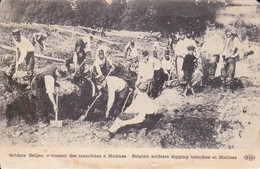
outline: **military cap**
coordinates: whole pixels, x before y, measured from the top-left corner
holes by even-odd
[[[14,29],[13,31],[12,29],[12,34],[15,35],[19,35],[20,34],[20,30],[18,29]]]
[[[194,50],[196,48],[192,45],[190,45],[186,48],[189,50]]]

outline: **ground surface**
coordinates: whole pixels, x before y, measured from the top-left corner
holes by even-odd
[[[52,128],[46,124],[40,123],[33,125],[28,125],[22,120],[7,127],[7,122],[3,114],[1,115],[0,124],[0,132],[1,144],[9,145],[13,144],[17,145],[34,146],[61,146],[72,145],[91,146],[114,147],[151,147],[174,148],[242,148],[252,144],[257,140],[260,126],[259,106],[260,90],[260,73],[259,46],[253,42],[252,49],[255,52],[246,59],[238,62],[236,76],[238,80],[242,82],[241,86],[233,91],[225,91],[221,88],[215,88],[207,87],[197,92],[194,96],[182,97],[178,88],[165,89],[160,96],[153,101],[155,108],[155,116],[150,117],[143,123],[139,125],[121,129],[109,142],[102,139],[98,133],[111,125],[113,120],[92,122],[86,121],[80,122],[73,120],[69,117],[78,117],[83,113],[70,107],[74,110],[66,109],[70,103],[63,101],[60,105],[62,110],[71,112],[63,112],[71,116],[61,117],[65,125],[61,128]],[[44,55],[52,57],[66,59],[72,53],[75,41],[79,37],[55,28],[62,26],[48,26],[52,33],[47,42],[47,47]],[[111,48],[109,57],[114,61],[116,65],[124,65],[126,61],[122,56],[122,52],[125,44],[131,40],[135,40],[141,49],[146,48],[150,51],[155,38],[152,34],[139,32],[128,32],[132,37],[112,35],[104,38],[108,40],[122,43],[122,45],[114,45],[103,43]],[[11,45],[10,40],[10,33],[13,28],[18,27],[22,28],[23,32],[29,34],[39,31],[43,31],[43,25],[20,25],[12,24],[10,25],[0,25],[1,38],[0,39],[0,44]],[[41,59],[36,59],[36,72],[40,72],[44,66],[54,62]],[[95,56],[95,50],[101,42],[94,37],[92,58]],[[72,85],[60,94],[62,95],[79,90]],[[1,57],[7,54],[14,54],[0,48]],[[3,104],[6,100],[7,93],[1,93],[1,100]],[[166,44],[166,40],[161,40],[161,49],[160,56],[163,52],[163,48]],[[118,35],[122,34],[122,32],[113,31],[112,33]],[[75,31],[85,32],[78,28],[74,28]],[[61,86],[67,81],[61,81]],[[64,27],[67,29],[74,29],[69,27]],[[60,63],[54,63],[56,66]]]

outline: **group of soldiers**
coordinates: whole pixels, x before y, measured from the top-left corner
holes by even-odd
[[[180,82],[184,80],[186,83],[185,89],[190,89],[194,94],[193,87],[195,85],[206,86],[213,85],[214,87],[214,81],[216,77],[220,77],[224,90],[230,89],[230,86],[234,80],[235,75],[236,63],[239,59],[243,59],[244,57],[243,44],[236,32],[236,29],[232,26],[227,26],[224,30],[221,28],[216,28],[214,24],[209,24],[203,40],[200,44],[194,40],[191,35],[191,32],[187,31],[185,36],[184,31],[179,32],[179,39],[174,49],[175,55],[175,61],[176,73],[178,78]],[[184,89],[184,94],[186,91]]]
[[[169,43],[164,52],[164,56],[160,57],[161,46],[158,38],[153,47],[153,51],[149,53],[148,50],[142,50],[140,55],[138,47],[134,41],[130,42],[125,46],[124,53],[127,64],[126,69],[131,76],[137,76],[134,85],[130,85],[122,78],[115,76],[111,76],[111,73],[116,70],[116,67],[107,55],[107,47],[103,46],[98,47],[93,65],[86,67],[86,61],[91,57],[92,53],[91,44],[94,37],[85,38],[81,38],[76,42],[73,56],[67,59],[64,65],[58,67],[50,65],[46,66],[42,72],[34,76],[34,67],[35,63],[34,50],[36,43],[40,46],[42,52],[45,48],[45,40],[50,34],[50,32],[35,34],[33,44],[21,34],[20,30],[16,29],[12,31],[13,38],[16,49],[16,55],[14,63],[11,68],[7,69],[6,74],[9,78],[9,83],[13,79],[19,78],[19,73],[20,65],[24,62],[27,74],[24,79],[28,81],[27,89],[34,95],[37,101],[36,112],[37,120],[49,123],[49,110],[44,113],[40,109],[44,108],[58,111],[58,106],[55,97],[57,94],[56,87],[58,87],[57,78],[66,76],[71,73],[72,78],[72,82],[81,87],[82,104],[85,110],[92,108],[91,107],[104,91],[107,92],[105,115],[106,119],[112,117],[115,119],[113,124],[107,131],[109,139],[121,127],[128,125],[140,123],[145,120],[146,115],[154,113],[152,100],[160,95],[164,88],[171,86],[172,82],[177,82],[182,89],[181,95],[186,96],[187,90],[194,94],[193,86],[197,84],[202,85],[206,85],[217,76],[220,75],[225,87],[229,85],[234,78],[236,66],[236,62],[241,54],[241,42],[236,33],[235,29],[230,26],[225,29],[225,38],[222,37],[218,30],[215,29],[214,25],[210,25],[201,47],[193,40],[190,32],[180,29],[177,44]],[[130,105],[128,103],[131,94],[132,98]],[[116,108],[119,112],[115,113]],[[10,87],[10,83],[6,87]],[[45,106],[51,104],[53,106]],[[88,99],[85,98],[87,94]]]

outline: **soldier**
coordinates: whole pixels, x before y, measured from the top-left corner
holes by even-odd
[[[74,72],[76,76],[74,78],[75,82],[80,82],[82,79],[83,74],[85,70],[85,62],[87,58],[87,57],[91,57],[90,49],[88,48],[89,44],[89,42],[84,42],[82,38],[76,41],[75,47],[75,51],[73,55],[68,59],[67,59],[65,64],[67,68],[68,71],[70,71],[70,64],[73,63],[74,65]]]
[[[194,56],[194,52],[195,48],[193,45],[191,45],[187,47],[188,53],[187,55],[186,53],[183,64],[182,69],[184,73],[184,79],[186,82],[186,84],[183,91],[181,92],[185,94],[183,95],[186,96],[187,90],[191,90],[193,95],[194,93],[192,85],[192,76],[195,70],[197,58]]]
[[[215,73],[217,68],[217,63],[218,65],[220,55],[223,49],[224,45],[222,37],[218,34],[214,24],[209,24],[209,29],[206,35],[205,36],[205,41],[202,46],[201,51],[201,57],[203,76],[203,82],[207,84],[212,81],[215,77]]]
[[[154,72],[154,74],[151,89],[149,97],[155,98],[159,96],[162,91],[162,88],[166,80],[167,80],[167,76],[164,72],[164,71],[162,67],[161,61],[158,59],[157,52],[154,51],[153,54],[153,56],[150,56],[149,60],[149,64],[151,64],[153,68]],[[157,49],[156,47],[155,49]],[[156,52],[156,56],[155,54]]]
[[[134,42],[130,42],[125,46],[124,53],[127,63],[126,70],[129,71],[129,76],[132,77],[136,77],[136,68],[138,64],[138,53],[136,45]]]
[[[226,40],[224,48],[222,55],[224,66],[221,70],[221,77],[225,88],[233,81],[235,74],[236,66],[236,62],[239,57],[241,50],[241,42],[238,37],[234,28],[235,27],[228,26],[230,27],[227,27],[225,32],[226,38]]]
[[[57,92],[55,87],[59,87],[59,84],[57,84],[57,77],[64,76],[66,71],[66,67],[65,69],[64,67],[58,68],[54,66],[50,65],[45,67],[43,71],[35,76],[32,81],[32,93],[33,95],[36,99],[37,106],[36,110],[37,120],[45,123],[49,123],[50,118],[50,114],[53,113],[58,110],[57,104],[55,100],[55,94],[57,98]]]
[[[164,72],[167,77],[166,76],[167,81],[171,80],[173,72],[173,62],[169,55],[170,53],[170,51],[169,50],[165,50],[164,57],[162,61],[161,60],[162,67],[164,71]]]
[[[137,87],[148,94],[149,95],[150,95],[151,85],[153,79],[154,73],[153,65],[149,63],[149,54],[147,50],[146,49],[143,53],[143,61],[140,61],[138,67],[138,73],[137,77],[136,86]]]
[[[125,47],[124,52],[125,58],[127,58],[128,59],[137,57],[137,51],[136,46],[134,42],[129,42]]]
[[[149,63],[146,62],[149,60],[148,54],[149,56],[148,51],[144,51],[143,54],[145,60],[139,64],[138,79],[136,82],[135,95],[133,99],[132,104],[122,113],[118,116],[112,125],[108,130],[108,131],[104,133],[103,138],[106,140],[110,140],[114,135],[117,131],[119,129],[124,126],[129,125],[136,124],[140,123],[144,121],[146,117],[146,115],[153,114],[154,112],[152,101],[149,97],[148,94],[150,84],[153,77],[153,69]]]
[[[180,39],[177,43],[175,47],[176,64],[176,70],[178,78],[180,82],[183,81],[183,77],[184,75],[182,71],[182,67],[184,58],[187,53],[187,47],[191,45],[193,45],[195,48],[195,57],[198,57],[199,55],[199,53],[196,42],[195,41],[191,39],[191,33],[189,32],[186,33],[186,36],[184,30],[180,30]]]
[[[28,39],[21,35],[20,31],[19,29],[15,29],[12,31],[13,37],[13,38],[16,48],[16,64],[15,68],[14,77],[15,79],[17,77],[17,73],[20,65],[21,64],[24,62],[25,62],[25,66],[27,71],[27,78],[29,81],[30,84],[32,77],[33,79],[34,67],[35,63],[34,52],[34,47],[30,41]]]
[[[37,42],[40,47],[40,50],[42,53],[44,49],[45,51],[46,45],[46,39],[50,36],[50,32],[48,31],[45,32],[47,33],[38,32],[40,33],[33,33],[33,45],[35,46]]]
[[[106,48],[103,46],[102,46],[98,48],[96,54],[97,55],[93,65],[94,66],[93,69],[94,69],[93,71],[94,77],[100,77],[101,75],[106,76],[115,68],[112,62],[106,55]]]
[[[107,106],[105,116],[106,114],[106,118],[108,118],[110,114],[110,112],[114,112],[114,111],[122,106],[129,91],[128,85],[127,84],[123,79],[113,76],[109,76],[105,77],[102,75],[97,78],[96,79],[97,87],[99,90],[104,89],[108,91],[108,95]],[[113,106],[113,111],[111,111],[112,109]]]
[[[154,107],[152,101],[149,97],[146,92],[141,89],[140,91],[138,87],[135,92],[136,95],[132,103],[123,113],[118,116],[112,125],[108,130],[107,137],[109,137],[104,139],[109,139],[115,134],[117,130],[124,126],[129,125],[137,124],[142,122],[145,120],[146,116],[154,113]]]
[[[167,48],[172,51],[173,50],[173,46],[174,42],[173,43],[174,39],[174,35],[175,34],[172,33],[168,34],[167,44]]]
[[[158,41],[156,41],[153,45],[153,57],[159,59],[158,56],[158,54],[160,46]]]

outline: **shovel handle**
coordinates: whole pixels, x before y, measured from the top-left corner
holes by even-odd
[[[101,92],[95,99],[89,107],[85,114],[81,116],[78,120],[82,121],[87,117],[88,113],[97,100],[102,94]]]
[[[113,67],[106,76],[107,77],[111,74],[114,69]]]
[[[78,71],[87,60],[86,58],[81,64],[75,71],[73,75],[73,78],[75,76]]]
[[[55,110],[55,119],[57,122],[58,118],[58,91],[56,95],[56,100],[57,110]]]
[[[134,91],[130,89],[130,92],[128,94],[123,106],[121,111],[121,115],[123,112],[125,107],[130,95],[130,94]]]

